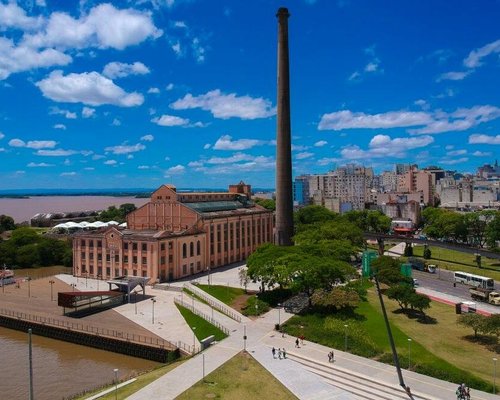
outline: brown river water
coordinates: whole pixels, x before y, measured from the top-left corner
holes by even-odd
[[[110,205],[118,206],[125,203],[132,203],[139,207],[148,202],[150,198],[121,197],[105,196],[36,196],[25,199],[5,198],[0,198],[0,215],[4,214],[12,217],[16,223],[20,223],[24,221],[29,221],[36,213],[49,213],[107,209]]]
[[[154,368],[158,363],[64,342],[33,335],[32,339],[33,355],[34,399],[39,400],[55,400],[69,398],[74,395],[90,389],[113,383],[114,378],[114,368],[119,369],[118,375],[121,380],[134,376],[140,372]],[[28,398],[29,384],[28,334],[0,327],[0,374],[2,382],[0,389],[0,400],[24,400]]]

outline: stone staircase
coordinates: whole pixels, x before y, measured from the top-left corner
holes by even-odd
[[[289,359],[300,364],[307,370],[323,378],[325,382],[351,393],[357,398],[371,400],[407,400],[411,399],[402,387],[394,385],[390,385],[386,383],[364,375],[354,373],[343,368],[339,367],[334,364],[326,364],[315,361],[294,353],[286,353]],[[412,390],[412,398],[415,400],[440,400],[440,399],[420,393],[414,393]]]

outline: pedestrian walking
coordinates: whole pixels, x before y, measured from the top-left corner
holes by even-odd
[[[273,346],[272,348],[272,351],[273,359],[276,359],[276,350]]]
[[[301,347],[299,345],[299,338],[297,337],[295,341],[295,347],[297,348]]]
[[[286,351],[284,347],[282,351],[283,355],[283,359],[286,359]]]
[[[331,362],[333,363],[335,361],[334,358],[334,351],[332,350],[330,354],[331,354]]]
[[[328,355],[328,361],[330,364],[331,360],[331,352],[329,352]]]
[[[304,343],[303,342],[305,338],[304,335],[301,335],[300,337],[300,341],[301,343],[299,344],[303,345]]]
[[[282,357],[282,352],[281,348],[278,348],[278,359],[281,359]]]

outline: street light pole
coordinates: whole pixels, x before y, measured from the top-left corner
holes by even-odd
[[[156,301],[157,300],[153,298],[151,299],[152,303],[152,324],[154,324],[154,306]]]
[[[208,286],[210,286],[210,267],[207,267],[208,273]]]
[[[278,327],[280,327],[281,323],[280,315],[281,305],[280,303],[277,304],[278,308]]]
[[[117,400],[117,394],[118,378],[118,371],[120,370],[115,368],[113,371],[114,371],[115,377],[115,400]]]
[[[29,400],[34,400],[33,381],[33,370],[32,349],[32,328],[28,329],[29,345]]]
[[[49,280],[49,282],[51,286],[50,285],[51,289],[51,301],[53,301],[53,284],[56,282],[53,280]]]
[[[135,311],[136,316],[137,314],[137,291],[134,291],[134,297]]]
[[[202,368],[203,382],[205,382],[205,355],[203,352],[202,357]]]
[[[196,336],[195,333],[196,327],[193,326],[192,328],[193,332],[193,355],[195,352]]]
[[[410,338],[408,338],[408,348],[409,352],[408,359],[408,370],[411,370],[411,345],[412,339]]]
[[[493,384],[494,382],[493,389],[493,394],[496,394],[496,366],[497,358],[493,358],[494,368],[494,377]]]
[[[244,343],[244,350],[246,353],[246,342],[247,338],[246,331],[246,325],[244,325],[244,337],[243,335]]]
[[[27,278],[28,284],[28,295],[29,299],[31,297],[31,293],[30,286],[31,277],[29,277]]]
[[[346,324],[344,324],[345,332],[344,351],[347,352],[347,331],[348,325]]]

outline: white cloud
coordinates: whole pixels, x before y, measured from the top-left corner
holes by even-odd
[[[113,83],[113,81],[103,76],[96,72],[80,73],[82,74],[71,73],[66,76],[64,76],[62,71],[58,70],[52,72],[48,77],[36,83],[41,90],[44,96],[58,102],[81,103],[97,106],[105,104],[110,104],[123,107],[129,107],[138,106],[142,104],[144,100],[143,96],[136,92],[128,93]]]
[[[318,126],[318,130],[337,130],[357,128],[365,128],[370,129],[404,127],[429,124],[433,120],[428,113],[422,112],[400,111],[396,111],[371,115],[360,112],[355,113],[348,110],[344,110],[323,115]]]
[[[115,160],[107,160],[103,163],[106,165],[116,165],[117,163],[117,161]]]
[[[85,167],[84,170],[91,171],[95,170],[95,168],[93,167]]]
[[[450,150],[454,149],[454,145],[446,145],[445,148],[446,150]]]
[[[24,30],[29,30],[36,29],[40,26],[42,22],[42,18],[38,17],[30,17],[27,15],[25,10],[20,7],[14,2],[11,2],[6,4],[0,3],[0,31],[5,30],[12,28]]]
[[[275,167],[275,161],[273,157],[242,155],[239,153],[232,157],[224,159],[216,159],[218,158],[211,159],[212,162],[210,166],[206,167],[196,167],[195,170],[207,174],[211,175],[232,174],[240,172],[241,173],[252,173],[262,171],[267,171]]]
[[[337,163],[342,161],[342,159],[338,158],[323,158],[317,161],[318,165],[324,166],[327,165],[334,163]]]
[[[445,154],[448,156],[455,156],[467,154],[467,150],[462,149],[460,150],[455,150],[449,151]]]
[[[96,110],[93,108],[87,107],[83,107],[81,113],[83,118],[90,118],[94,116]]]
[[[291,150],[294,151],[302,151],[306,150],[310,148],[309,146],[301,145],[296,145],[292,144],[291,146]],[[276,145],[276,143],[274,142],[270,143],[273,145]]]
[[[0,134],[0,139],[3,139],[5,136],[1,131]]]
[[[27,167],[31,168],[44,167],[52,167],[55,165],[41,162],[43,163],[39,163],[29,162],[31,163],[27,164]]]
[[[185,172],[185,167],[182,165],[178,164],[178,165],[171,167],[167,169],[166,174],[171,175],[181,174]]]
[[[463,158],[455,159],[451,159],[453,160],[448,159],[440,160],[439,162],[440,164],[449,165],[453,165],[465,163],[469,160],[467,157],[461,157]]]
[[[119,119],[115,118],[114,118],[111,124],[111,125],[116,126],[121,126],[121,121]]]
[[[66,125],[62,124],[56,124],[53,126],[55,130],[56,129],[66,130]]]
[[[414,104],[420,107],[424,110],[428,110],[430,107],[427,101],[426,101],[422,99],[419,99],[415,101]]]
[[[488,157],[492,156],[492,153],[490,152],[486,152],[476,151],[471,155],[478,157]]]
[[[105,66],[103,71],[103,75],[111,79],[122,78],[131,75],[140,75],[149,74],[150,72],[149,68],[140,62],[134,62],[133,64],[129,64],[118,62],[111,62]]]
[[[51,14],[43,30],[34,34],[25,35],[24,42],[31,47],[37,48],[50,47],[65,49],[82,49],[92,47],[103,49],[110,48],[121,50],[129,46],[136,45],[149,38],[157,38],[164,33],[153,24],[151,13],[143,12],[132,9],[117,9],[113,5],[106,3],[94,7],[87,13],[76,19],[66,13],[56,12]]]
[[[451,131],[463,131],[481,123],[493,120],[500,117],[500,109],[494,106],[487,105],[483,106],[475,106],[468,109],[464,108],[458,109],[452,113],[448,113],[439,110],[433,113],[429,112],[395,111],[371,115],[360,112],[355,113],[348,110],[339,111],[323,115],[318,126],[318,130],[336,130],[360,128],[369,129],[383,129],[422,126],[422,128],[409,129],[410,134],[426,134],[439,133]]]
[[[349,81],[356,81],[360,79],[361,78],[361,74],[357,71],[353,72],[348,78]]]
[[[156,87],[152,87],[148,89],[147,93],[150,94],[158,94],[160,93],[160,89]]]
[[[359,160],[373,158],[397,157],[400,158],[405,157],[408,150],[425,147],[435,142],[432,136],[424,136],[404,138],[396,138],[392,139],[389,135],[380,135],[380,134],[373,137],[370,142],[368,150],[362,150],[359,146],[355,145],[344,147],[341,151],[342,158],[348,160]]]
[[[199,96],[194,96],[190,93],[170,104],[171,108],[177,110],[183,110],[196,108],[200,108],[206,111],[210,111],[215,118],[226,119],[233,118],[250,119],[265,118],[275,114],[275,108],[272,107],[272,103],[268,100],[263,98],[253,98],[249,96],[238,96],[234,93],[226,94],[222,93],[218,88]]]
[[[145,141],[152,142],[154,140],[154,136],[150,134],[149,134],[142,136],[140,139],[140,140]]]
[[[153,118],[151,121],[157,124],[157,125],[169,127],[174,126],[186,126],[190,123],[189,119],[185,119],[177,116],[167,115],[165,114],[160,117]]]
[[[453,71],[441,74],[438,78],[437,80],[438,82],[444,80],[452,80],[456,81],[458,80],[462,80],[469,75],[472,71],[468,70],[470,71]]]
[[[228,135],[224,135],[219,138],[214,145],[212,149],[219,150],[246,150],[258,145],[261,145],[265,143],[264,141],[253,139],[242,139],[232,140],[232,137]]]
[[[314,144],[315,147],[322,147],[327,144],[328,144],[328,142],[323,140],[319,140],[321,141],[318,141],[315,143]]]
[[[170,91],[174,89],[174,85],[173,83],[169,83],[166,87],[165,89],[168,91]]]
[[[243,153],[238,152],[229,157],[214,157],[210,158],[207,162],[209,164],[228,164],[235,163],[243,161],[248,161],[253,159],[253,156]]]
[[[314,154],[310,152],[303,152],[296,154],[295,158],[299,160],[303,159],[306,159],[311,157],[315,155]]]
[[[464,65],[469,68],[475,68],[481,65],[481,62],[483,58],[491,54],[500,53],[500,39],[479,48],[471,51],[466,59],[464,59]]]
[[[192,161],[188,163],[188,166],[193,168],[198,167],[202,167],[203,165],[203,163],[199,161]]]
[[[53,141],[36,141],[38,140],[25,142],[23,140],[19,139],[15,138],[17,139],[11,139],[8,144],[12,147],[24,147],[32,149],[36,149],[53,148],[57,145],[57,142]]]
[[[55,150],[38,150],[35,154],[39,156],[56,156],[54,157],[63,156],[68,156],[76,154],[80,153],[79,152],[72,150],[57,149]]]
[[[68,111],[70,110],[61,109],[58,107],[50,107],[49,112],[49,114],[54,115],[62,115],[67,119],[76,119],[77,117],[76,113],[74,112]]]
[[[500,143],[500,135],[492,136],[487,135],[483,134],[473,134],[469,136],[468,144],[482,144],[499,145]]]
[[[55,49],[50,49],[38,50],[24,45],[16,46],[13,41],[4,37],[0,37],[0,81],[8,78],[12,73],[16,73],[26,71],[37,68],[45,68],[55,66],[64,66],[68,64],[72,61],[71,57]]]
[[[146,165],[142,165],[138,166],[138,169],[144,170],[146,169],[150,169],[150,167]]]
[[[208,143],[204,145],[203,149],[205,149],[206,150],[211,148],[211,144],[208,144]]]
[[[72,164],[70,160],[71,159],[65,159],[63,163],[64,165],[68,166]]]
[[[143,143],[138,143],[134,145],[122,145],[106,147],[105,150],[106,152],[110,152],[114,154],[126,154],[141,151],[145,149],[146,147]]]
[[[61,176],[74,176],[78,174],[75,172],[64,172],[59,175]]]

